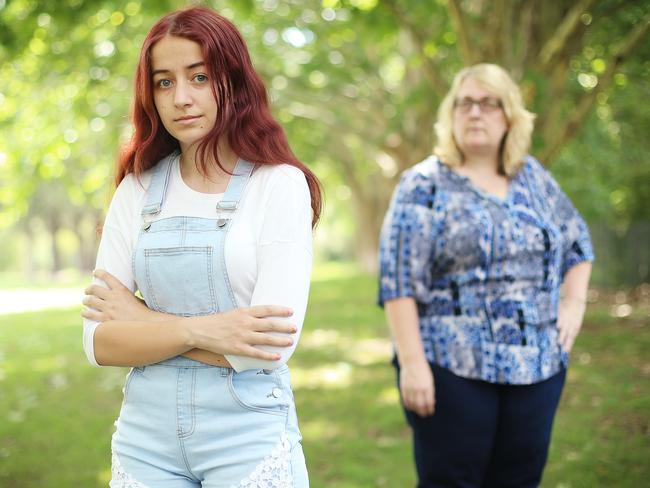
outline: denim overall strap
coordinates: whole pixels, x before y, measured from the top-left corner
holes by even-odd
[[[232,219],[236,211],[252,172],[254,164],[240,159],[237,163],[222,199],[217,203],[216,240],[214,247],[216,254],[214,275],[223,279],[215,279],[215,289],[219,312],[224,312],[237,307],[233,290],[228,277],[225,259],[225,238],[232,224]]]
[[[141,212],[141,214],[145,222],[148,222],[150,218],[157,214],[161,211],[162,206],[170,179],[173,160],[178,156],[178,153],[174,153],[161,160],[155,167],[151,182],[147,192],[147,200]]]

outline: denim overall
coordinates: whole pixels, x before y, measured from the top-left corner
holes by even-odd
[[[132,368],[127,377],[123,402],[112,443],[112,488],[236,488],[242,487],[308,488],[308,481],[288,369],[285,365],[276,370],[249,370],[238,373],[230,368],[212,366],[180,356],[150,365]],[[137,285],[150,309],[181,316],[208,315],[227,311],[237,306],[225,267],[224,242],[254,165],[240,160],[237,164],[222,200],[216,204],[216,219],[183,216],[155,220],[163,205],[174,158],[179,154],[172,154],[156,165],[142,213],[143,223],[134,254],[133,266]]]

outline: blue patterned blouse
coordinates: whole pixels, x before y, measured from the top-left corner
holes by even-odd
[[[556,324],[560,287],[565,272],[578,263],[595,259],[586,224],[552,176],[533,157],[527,157],[524,166],[510,181],[507,196],[503,199],[487,194],[432,156],[405,172],[395,191],[382,228],[380,248],[380,277],[379,304],[400,297],[414,297],[418,307],[421,337],[428,360],[460,376],[504,384],[532,384],[548,378],[568,366],[568,355],[558,344],[558,330]]]

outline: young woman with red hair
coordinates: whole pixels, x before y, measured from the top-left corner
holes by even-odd
[[[308,481],[287,363],[296,346],[306,310],[311,267],[311,227],[317,222],[322,205],[318,179],[292,153],[283,130],[271,115],[264,85],[252,65],[245,42],[233,24],[210,9],[196,7],[167,14],[154,25],[144,41],[135,80],[134,135],[119,159],[116,178],[117,188],[108,212],[99,249],[94,283],[86,291],[84,315],[84,349],[92,365],[131,366],[124,389],[124,398],[112,443],[112,487],[161,488],[308,487]],[[145,300],[134,297],[137,289]]]

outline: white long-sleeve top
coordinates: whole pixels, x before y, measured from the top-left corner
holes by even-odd
[[[304,174],[298,169],[289,165],[260,165],[254,170],[226,238],[225,253],[226,268],[238,307],[261,305],[280,305],[290,307],[294,312],[291,317],[284,319],[297,327],[291,347],[256,346],[266,350],[280,353],[282,358],[276,362],[232,355],[225,356],[236,371],[251,369],[273,369],[285,363],[293,353],[298,342],[307,306],[312,262],[312,246],[310,193]],[[150,183],[152,174],[150,170],[142,174],[139,181],[131,174],[127,175],[116,190],[108,211],[97,256],[96,269],[107,270],[134,293],[137,287],[133,273],[132,259],[142,223],[141,211],[146,201],[146,190]],[[174,158],[170,179],[162,210],[155,220],[178,216],[216,218],[215,206],[224,194],[208,194],[197,192],[186,185],[181,176],[179,158]],[[94,352],[94,333],[99,323],[84,318],[83,346],[89,361],[98,367]],[[106,286],[105,282],[95,279],[96,283]]]

